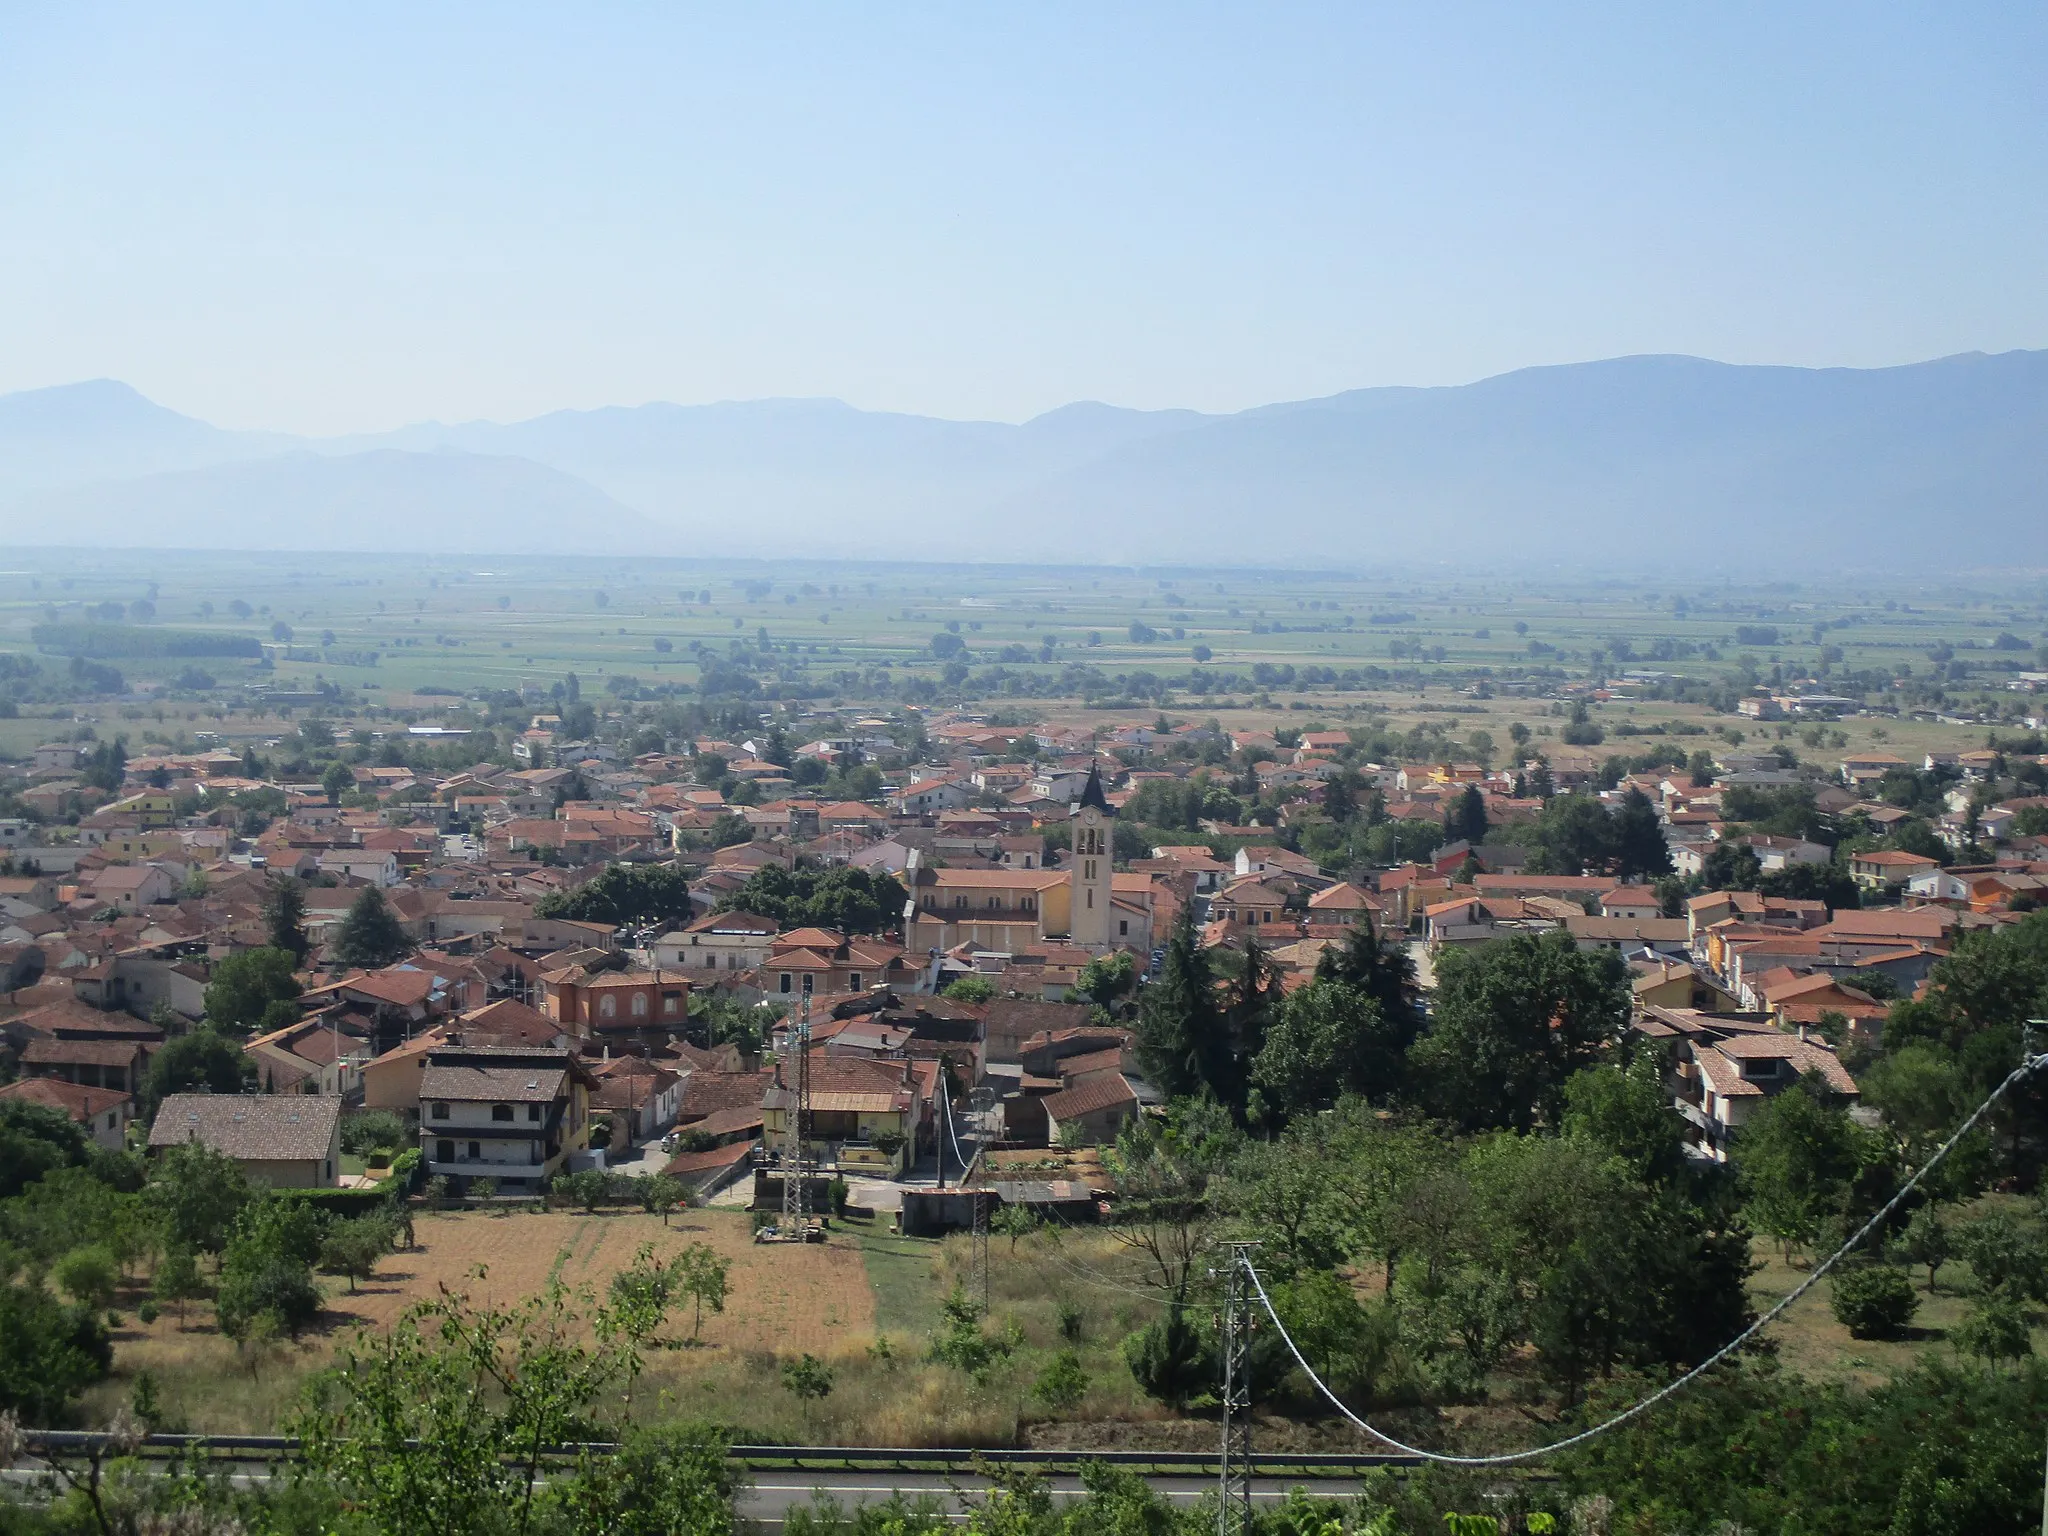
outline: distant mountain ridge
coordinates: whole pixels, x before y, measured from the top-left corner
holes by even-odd
[[[608,533],[653,553],[1142,561],[1307,559],[1340,567],[1451,559],[1607,566],[1688,560],[1713,567],[1826,558],[1838,565],[2048,563],[2048,353],[2017,351],[1870,370],[1761,367],[1657,355],[1526,369],[1455,387],[1365,389],[1222,416],[1077,403],[1016,425],[864,411],[835,400],[772,400],[561,411],[516,423],[423,424],[371,436],[320,441],[224,431],[168,410],[111,380],[0,397],[0,509],[16,543],[149,543],[163,528],[148,509],[176,505],[181,542],[229,547],[482,549],[601,548]],[[352,521],[348,544],[303,543],[309,517]]]

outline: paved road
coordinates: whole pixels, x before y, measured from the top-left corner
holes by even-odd
[[[738,1501],[738,1513],[762,1525],[780,1526],[791,1508],[805,1507],[822,1494],[847,1508],[882,1501],[898,1490],[912,1498],[924,1493],[936,1497],[951,1518],[965,1517],[959,1493],[973,1494],[987,1485],[971,1475],[948,1476],[933,1473],[830,1470],[812,1472],[763,1470],[751,1473]],[[1347,1498],[1358,1486],[1350,1480],[1260,1478],[1253,1483],[1252,1498],[1263,1505],[1283,1500],[1290,1488],[1300,1487],[1315,1498]],[[1174,1504],[1191,1504],[1217,1488],[1214,1476],[1165,1475],[1148,1477],[1147,1482]],[[40,1481],[40,1467],[26,1458],[11,1469],[0,1470],[0,1482],[31,1486]],[[1078,1477],[1058,1473],[1047,1479],[1057,1496],[1078,1495],[1082,1490]],[[229,1477],[236,1486],[259,1485],[269,1480],[270,1472],[250,1467]]]

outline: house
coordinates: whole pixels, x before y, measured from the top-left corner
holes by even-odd
[[[1676,1105],[1691,1129],[1693,1143],[1700,1154],[1722,1162],[1739,1155],[1739,1131],[1753,1113],[1771,1097],[1797,1084],[1806,1073],[1818,1073],[1831,1099],[1854,1104],[1859,1098],[1859,1087],[1835,1055],[1820,1042],[1771,1029],[1767,1032],[1695,1035],[1687,1039],[1677,1073]]]
[[[780,997],[861,991],[884,984],[908,985],[913,977],[901,947],[883,940],[849,937],[825,928],[804,928],[776,937],[759,971],[763,990]]]
[[[657,966],[686,971],[748,971],[760,967],[768,957],[780,927],[774,920],[741,910],[706,915],[673,932],[664,934],[649,944],[649,955]]]
[[[569,1051],[464,1045],[433,1048],[426,1055],[421,1074],[419,1110],[422,1153],[428,1174],[464,1179],[492,1178],[502,1190],[538,1190],[571,1155],[587,1149],[590,1100],[596,1082],[584,1064]]]
[[[1851,877],[1858,886],[1871,891],[1883,891],[1905,886],[1915,877],[1927,874],[1939,868],[1939,861],[1931,857],[1898,850],[1872,850],[1851,855],[1849,867]]]
[[[1308,918],[1311,923],[1355,926],[1363,922],[1370,923],[1382,906],[1375,896],[1348,882],[1341,882],[1312,894],[1308,900]]]
[[[656,967],[650,970],[628,965],[621,954],[615,954],[541,973],[540,982],[541,1012],[577,1038],[588,1039],[604,1033],[659,1031],[665,1040],[667,1031],[681,1028],[687,1019],[689,982],[681,971]]]
[[[614,1129],[609,1149],[647,1141],[667,1131],[676,1121],[685,1074],[638,1056],[610,1058],[590,1068],[598,1086],[590,1099],[593,1110],[610,1116]]]
[[[1663,916],[1661,903],[1656,893],[1649,887],[1638,885],[1623,885],[1604,892],[1598,898],[1599,915],[1609,918],[1659,918]]]
[[[939,778],[930,778],[915,781],[907,785],[894,796],[894,807],[905,815],[935,815],[941,811],[961,809],[972,803],[975,791],[971,782],[966,780]]]
[[[167,868],[156,864],[112,866],[101,870],[91,878],[90,885],[93,900],[125,914],[133,914],[150,905],[171,901],[176,896],[180,882]]]
[[[81,1086],[56,1078],[26,1078],[0,1088],[0,1103],[27,1103],[58,1110],[84,1129],[97,1146],[117,1152],[125,1146],[127,1126],[134,1117],[135,1101],[131,1094],[114,1089]]]
[[[1139,1094],[1129,1078],[1115,1067],[1077,1074],[1063,1079],[1064,1087],[1042,1100],[1049,1141],[1061,1145],[1106,1145],[1114,1142],[1123,1125],[1135,1118],[1139,1110]]]
[[[943,1091],[938,1060],[876,1060],[860,1057],[830,1057],[814,1049],[807,1064],[809,1079],[809,1113],[806,1141],[817,1149],[821,1163],[840,1170],[891,1178],[899,1176],[920,1147],[929,1144],[937,1131],[937,1095]],[[763,1137],[770,1145],[787,1139],[789,1115],[797,1099],[778,1062],[772,1084],[762,1095]]]
[[[177,1094],[165,1098],[150,1129],[149,1148],[153,1155],[180,1143],[197,1142],[236,1161],[251,1182],[277,1188],[323,1188],[337,1185],[340,1165],[339,1128],[341,1101],[335,1098],[288,1096]]]

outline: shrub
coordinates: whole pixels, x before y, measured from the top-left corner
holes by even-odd
[[[341,1123],[340,1136],[342,1149],[351,1156],[364,1157],[379,1149],[397,1150],[405,1147],[409,1140],[404,1123],[398,1115],[388,1110],[367,1110],[346,1116]]]
[[[1994,1295],[1982,1302],[1972,1315],[1951,1331],[1950,1340],[1958,1350],[1994,1364],[2001,1361],[2017,1361],[2032,1353],[2032,1318],[2024,1306],[2007,1298]]]
[[[1031,1389],[1033,1398],[1055,1412],[1068,1411],[1078,1405],[1086,1394],[1090,1380],[1075,1349],[1067,1348],[1061,1350],[1039,1374]]]
[[[1069,1343],[1079,1343],[1083,1337],[1085,1314],[1079,1305],[1069,1300],[1061,1299],[1056,1304],[1057,1327],[1061,1338]]]
[[[1214,1385],[1216,1376],[1204,1338],[1179,1307],[1126,1338],[1121,1350],[1136,1382],[1148,1396],[1175,1407],[1182,1407]]]
[[[581,1206],[593,1214],[609,1193],[610,1178],[604,1170],[586,1169],[581,1171],[557,1176],[552,1185],[552,1193],[562,1203]]]
[[[104,1311],[113,1300],[118,1276],[114,1256],[104,1247],[95,1245],[73,1249],[58,1260],[51,1275],[58,1287],[78,1303],[97,1311]]]
[[[139,1321],[146,1326],[154,1323],[161,1314],[154,1301],[145,1301],[139,1306],[137,1314]]]
[[[1900,1336],[1918,1308],[1919,1299],[1904,1271],[1888,1265],[1871,1265],[1839,1275],[1833,1282],[1832,1308],[1837,1319],[1847,1327],[1854,1338],[1891,1339]]]
[[[492,1201],[496,1199],[499,1189],[498,1180],[488,1177],[477,1177],[469,1180],[467,1190],[468,1197],[481,1201]]]

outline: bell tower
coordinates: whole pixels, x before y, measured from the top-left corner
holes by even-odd
[[[1105,800],[1097,769],[1092,765],[1088,780],[1071,814],[1070,941],[1078,947],[1100,951],[1111,947],[1112,872],[1115,810]]]

